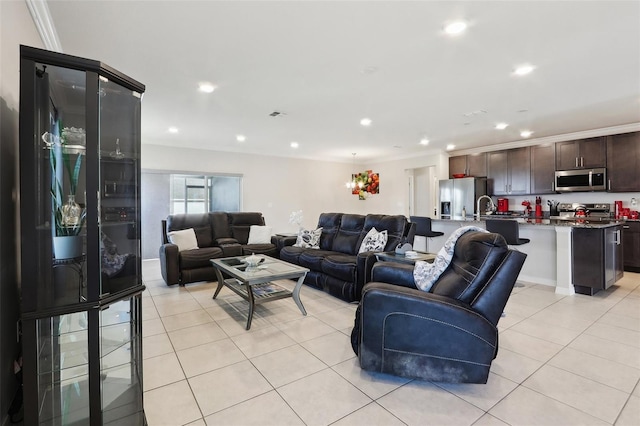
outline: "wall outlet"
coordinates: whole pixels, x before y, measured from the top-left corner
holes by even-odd
[[[631,197],[630,205],[634,207],[637,206],[637,200],[634,196],[632,199]]]

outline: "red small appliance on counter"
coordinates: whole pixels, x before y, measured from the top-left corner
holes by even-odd
[[[498,213],[507,213],[509,210],[509,200],[506,198],[498,198],[497,200],[498,204],[497,205],[497,209]]]
[[[535,204],[535,216],[537,217],[541,217],[543,216],[542,209],[542,205],[541,197],[536,197]]]

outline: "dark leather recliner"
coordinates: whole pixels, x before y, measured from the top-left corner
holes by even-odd
[[[498,234],[471,231],[461,235],[456,244],[452,261],[428,293],[416,288],[413,276],[413,266],[391,262],[380,262],[373,266],[372,281],[365,285],[357,312],[351,343],[363,369],[405,377],[445,382],[486,383],[492,360],[496,357],[498,348],[498,322],[527,255],[508,248],[503,237]]]

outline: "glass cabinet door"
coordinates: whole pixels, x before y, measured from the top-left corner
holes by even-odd
[[[101,276],[100,296],[104,297],[141,284],[139,271],[141,255],[140,231],[137,226],[140,210],[139,154],[140,126],[140,110],[141,98],[139,93],[123,87],[100,75],[99,82],[99,142],[100,182],[99,205]]]
[[[36,240],[30,242],[36,249],[28,254],[35,267],[26,279],[37,281],[38,285],[32,287],[34,293],[29,303],[34,310],[52,308],[82,302],[86,297],[86,276],[85,271],[86,249],[86,118],[85,113],[86,91],[86,72],[44,64],[35,63],[35,96],[33,146],[34,157],[31,177],[35,186],[40,189],[26,213],[37,225]]]

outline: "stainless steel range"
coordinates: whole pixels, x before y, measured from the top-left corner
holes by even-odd
[[[611,218],[612,205],[607,203],[560,203],[558,206],[558,214],[560,218],[588,217],[597,218]]]

